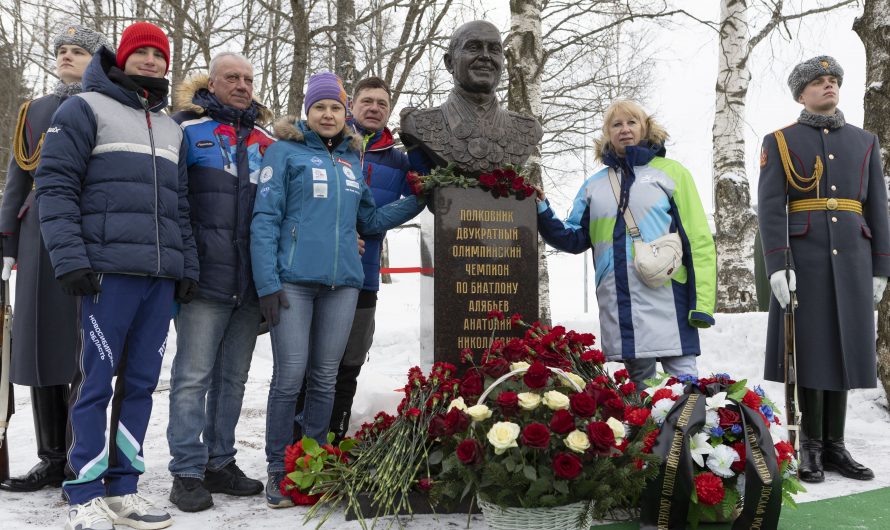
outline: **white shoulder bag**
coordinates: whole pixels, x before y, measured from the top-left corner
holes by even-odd
[[[644,242],[628,205],[624,212],[624,219],[633,244],[634,256],[634,266],[639,277],[647,286],[654,289],[662,286],[676,274],[682,262],[682,246],[679,234],[675,232],[669,233],[650,242]],[[612,189],[618,204],[620,205],[620,185],[617,174],[613,168],[609,168],[608,171]]]

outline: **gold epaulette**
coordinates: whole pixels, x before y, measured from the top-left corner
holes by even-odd
[[[41,134],[40,138],[32,152],[29,154],[25,143],[27,122],[26,117],[31,101],[29,100],[22,104],[20,108],[16,125],[14,129],[13,148],[13,155],[18,166],[25,171],[32,171],[37,168],[40,158],[41,149],[45,136],[45,132]]]
[[[802,192],[808,192],[816,188],[817,198],[819,194],[818,186],[823,172],[823,164],[819,155],[817,155],[814,166],[813,175],[809,177],[805,177],[800,175],[795,171],[784,136],[781,130],[774,132],[780,156],[786,176],[787,182],[794,188]],[[797,181],[802,182],[799,185]]]

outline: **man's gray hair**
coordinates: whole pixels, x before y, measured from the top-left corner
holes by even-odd
[[[219,62],[223,59],[227,57],[232,57],[242,61],[247,64],[252,66],[248,59],[242,55],[238,53],[234,52],[221,52],[212,58],[209,67],[209,76],[212,80],[214,78]]]

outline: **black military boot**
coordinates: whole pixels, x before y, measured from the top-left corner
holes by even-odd
[[[66,454],[66,428],[67,424],[69,387],[64,385],[45,387],[31,387],[31,395],[39,462],[25,475],[11,478],[0,484],[0,489],[18,492],[30,492],[37,491],[47,486],[59,488],[65,478]]]
[[[873,471],[855,461],[845,447],[844,438],[845,422],[847,399],[847,391],[825,391],[825,398],[824,421],[825,425],[824,448],[824,455],[823,460],[825,469],[838,472],[845,477],[860,480],[870,480],[874,478]]]
[[[801,440],[799,457],[800,463],[797,473],[801,481],[812,483],[824,482],[823,457],[823,419],[824,391],[799,387],[799,395],[801,414]]]

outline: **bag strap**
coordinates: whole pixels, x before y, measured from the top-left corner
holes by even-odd
[[[640,232],[628,204],[622,213],[630,235],[632,239],[641,239]],[[609,167],[608,172],[613,193],[619,206],[620,206],[620,184],[618,180],[617,172],[613,168]]]

